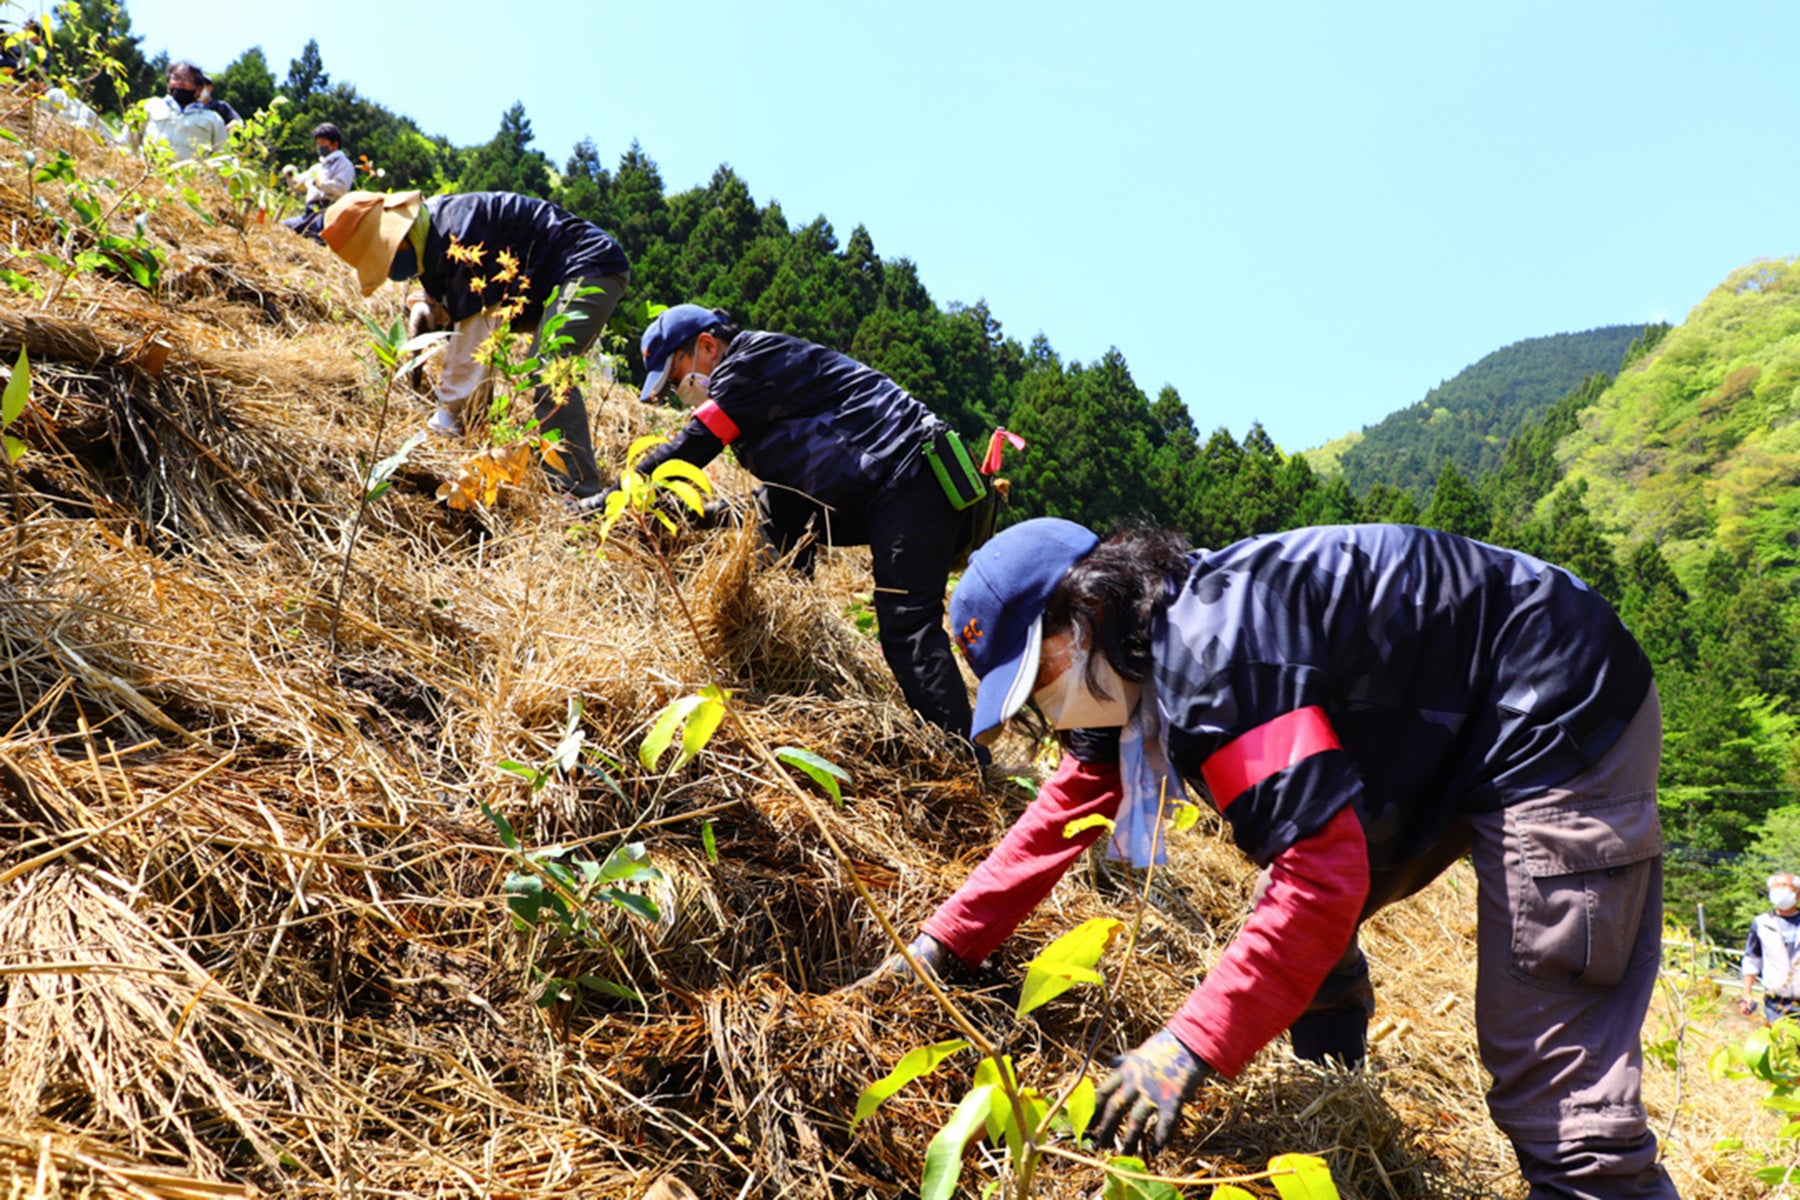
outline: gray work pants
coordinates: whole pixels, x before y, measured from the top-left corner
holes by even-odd
[[[534,396],[534,412],[542,432],[559,432],[565,470],[560,472],[545,466],[553,481],[569,495],[578,499],[595,495],[605,489],[594,455],[588,413],[579,388],[571,388],[559,404],[547,385],[540,385]],[[628,274],[603,277],[585,277],[564,281],[555,311],[567,315],[557,334],[573,339],[552,357],[570,357],[584,355],[601,333],[628,286]],[[527,356],[538,355],[540,334],[535,332]],[[576,297],[575,293],[585,288],[598,288],[595,294]]]
[[[1660,971],[1663,861],[1655,790],[1661,751],[1661,708],[1654,688],[1618,742],[1592,769],[1532,800],[1471,818],[1474,863],[1479,879],[1476,1021],[1481,1057],[1493,1080],[1487,1099],[1494,1122],[1512,1140],[1533,1200],[1620,1200],[1644,1196],[1673,1200],[1677,1191],[1661,1165],[1640,1096],[1641,1029]]]
[[[1493,1079],[1487,1099],[1491,1117],[1513,1143],[1533,1200],[1673,1200],[1677,1191],[1656,1160],[1657,1148],[1640,1096],[1642,1026],[1660,969],[1662,858],[1655,790],[1661,752],[1661,708],[1654,687],[1622,736],[1592,769],[1536,798],[1459,822],[1422,858],[1392,870],[1373,872],[1364,917],[1415,892],[1464,854],[1471,852],[1478,879],[1476,1023],[1481,1060]],[[1354,939],[1291,1032],[1296,1054],[1308,1059],[1359,1062],[1373,997],[1364,954]]]

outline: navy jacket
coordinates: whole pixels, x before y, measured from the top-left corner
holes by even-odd
[[[1357,525],[1293,530],[1195,554],[1153,634],[1153,678],[1172,766],[1213,794],[1242,849],[1261,864],[1319,829],[1348,802],[1365,829],[1371,867],[1392,868],[1433,845],[1458,817],[1528,799],[1585,771],[1615,743],[1650,691],[1650,663],[1606,601],[1569,573],[1532,557],[1440,532],[1405,526]],[[1221,769],[1248,745],[1288,746],[1297,738],[1306,754],[1260,754],[1266,765],[1238,795],[1220,795]],[[1231,755],[1218,752],[1248,734]]]
[[[645,470],[673,456],[704,466],[729,443],[740,463],[762,480],[796,490],[837,509],[859,513],[879,488],[908,479],[919,466],[921,445],[945,424],[890,378],[831,349],[784,334],[745,331],[731,341],[711,375],[710,396],[674,440],[646,457]]]
[[[518,330],[535,328],[549,294],[560,284],[576,278],[627,274],[629,263],[619,244],[602,229],[544,200],[507,192],[477,192],[437,196],[424,201],[431,223],[420,265],[420,280],[424,290],[458,322],[522,292],[527,304],[513,323]],[[453,260],[448,253],[452,244],[482,247],[479,265]],[[509,253],[518,262],[516,278],[502,280],[501,252]]]

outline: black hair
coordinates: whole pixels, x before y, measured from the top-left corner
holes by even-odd
[[[202,69],[191,61],[179,60],[169,64],[167,74],[172,75],[179,73],[193,78],[201,88],[213,83]]]
[[[325,122],[315,126],[312,130],[310,136],[316,139],[325,138],[341,147],[343,140],[340,130],[334,123]]]
[[[729,345],[741,331],[741,327],[733,320],[729,311],[723,308],[716,308],[712,310],[716,323],[702,330],[691,340],[678,349],[692,354],[697,343],[698,337],[702,334],[710,334],[724,347]]]
[[[1187,573],[1190,546],[1179,533],[1141,522],[1129,526],[1102,542],[1070,570],[1047,601],[1043,619],[1046,636],[1073,627],[1086,645],[1098,648],[1122,678],[1138,683],[1147,676],[1151,663],[1151,643],[1155,623],[1172,595],[1173,586]],[[1098,658],[1090,656],[1086,682],[1097,695],[1107,695],[1098,675]]]

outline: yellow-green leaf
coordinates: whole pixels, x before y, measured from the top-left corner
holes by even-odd
[[[0,398],[0,429],[10,427],[22,412],[29,397],[30,377],[27,352],[22,346],[11,376]]]
[[[652,481],[665,487],[676,481],[686,481],[706,495],[712,495],[713,486],[711,478],[700,468],[682,459],[672,458],[658,465],[651,473]]]
[[[1271,1180],[1281,1200],[1339,1200],[1339,1194],[1332,1179],[1328,1164],[1321,1158],[1305,1154],[1289,1153],[1273,1157],[1269,1163],[1270,1172],[1275,1172]]]
[[[986,1120],[994,1091],[992,1084],[973,1088],[957,1106],[950,1118],[932,1139],[927,1148],[921,1182],[921,1200],[952,1200],[960,1175],[964,1151],[969,1141],[980,1132]]]
[[[1102,1194],[1103,1200],[1182,1200],[1180,1192],[1172,1185],[1159,1181],[1141,1180],[1122,1176],[1109,1169],[1106,1174]],[[1144,1160],[1134,1156],[1114,1156],[1107,1159],[1107,1167],[1148,1175],[1148,1169]]]
[[[1063,831],[1063,839],[1070,839],[1091,828],[1102,827],[1109,833],[1115,828],[1115,821],[1097,813],[1073,820],[1065,824]]]
[[[917,1048],[904,1055],[888,1075],[864,1089],[859,1096],[849,1132],[853,1137],[859,1124],[877,1111],[882,1104],[911,1082],[932,1072],[946,1059],[969,1046],[967,1040],[955,1039]]]
[[[639,437],[630,444],[626,454],[627,474],[635,474],[636,465],[640,458],[652,448],[668,441],[667,437],[657,434],[648,434]]]
[[[1102,980],[1094,968],[1107,947],[1123,928],[1122,922],[1108,918],[1094,918],[1083,923],[1048,946],[1027,964],[1027,973],[1017,1008],[1018,1015],[1023,1016],[1062,993],[1078,982],[1098,983]]]
[[[669,480],[661,484],[664,490],[674,495],[696,514],[704,513],[704,500],[698,490],[683,480]]]
[[[1183,832],[1193,827],[1199,818],[1200,810],[1196,804],[1184,802],[1177,806],[1169,821],[1171,832]]]
[[[6,453],[10,461],[16,462],[23,457],[27,450],[26,444],[22,440],[6,435],[3,440]]]
[[[1231,1184],[1227,1184],[1216,1187],[1209,1200],[1259,1200],[1254,1194],[1241,1187]]]
[[[659,712],[640,747],[639,760],[646,769],[655,770],[659,761],[673,741],[677,730],[683,727],[688,718],[705,700],[702,695],[691,695],[671,702]]]
[[[1096,1088],[1092,1079],[1084,1076],[1071,1092],[1065,1106],[1071,1134],[1078,1143],[1083,1138],[1096,1110]]]
[[[726,715],[726,702],[730,694],[715,685],[709,685],[700,692],[701,702],[690,715],[684,732],[680,757],[672,769],[679,768],[697,755],[711,739]]]

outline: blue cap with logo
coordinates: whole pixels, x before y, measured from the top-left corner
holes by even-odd
[[[729,320],[727,314],[695,304],[686,303],[666,309],[650,322],[643,335],[641,343],[642,357],[648,371],[646,382],[640,393],[640,402],[655,401],[667,387],[671,356],[700,334]]]
[[[1056,518],[1030,519],[1003,530],[972,556],[951,599],[950,620],[954,637],[979,680],[970,737],[986,746],[996,738],[1001,725],[1028,702],[1037,677],[1042,634],[1042,615],[1049,599],[1070,569],[1100,543],[1096,534],[1079,524]]]

